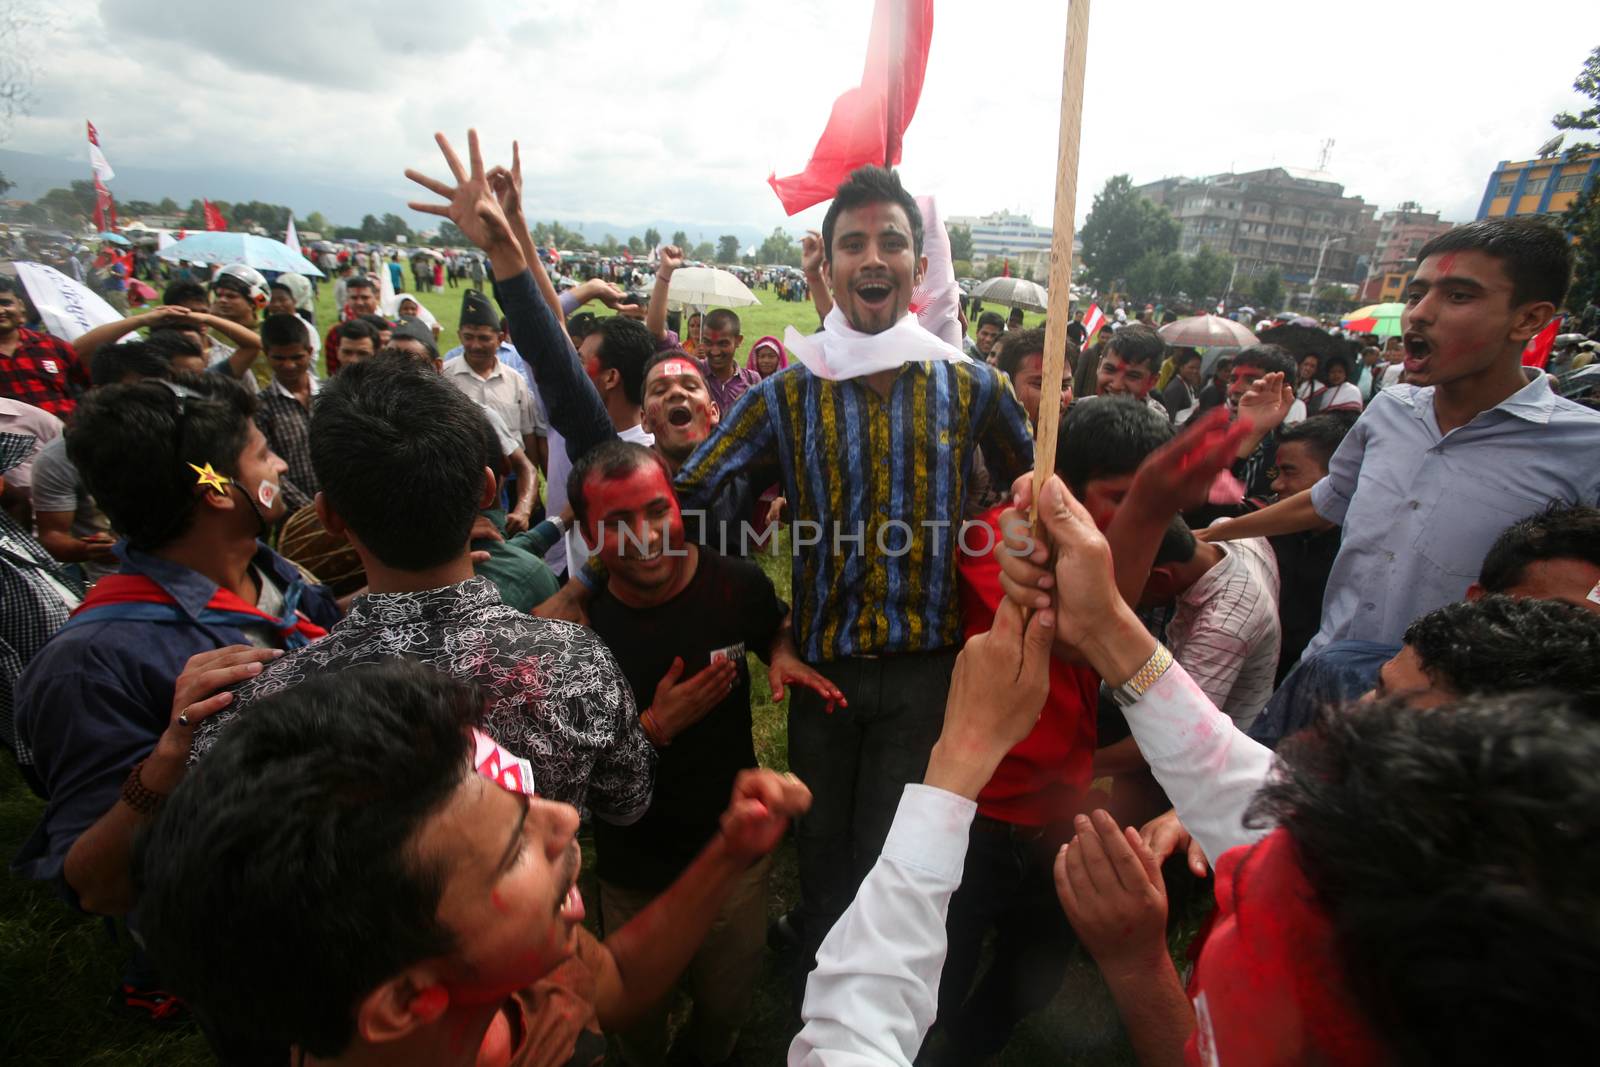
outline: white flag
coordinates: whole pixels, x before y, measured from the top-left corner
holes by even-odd
[[[120,320],[124,317],[98,294],[52,267],[35,262],[18,260],[15,264],[17,275],[51,334],[69,343],[97,326]]]
[[[115,177],[114,171],[102,151],[99,145],[97,132],[92,121],[86,122],[89,145],[89,155],[92,169],[96,177],[102,182],[108,182]]]
[[[284,243],[290,247],[297,254],[301,252],[301,247],[294,221],[291,213]]]

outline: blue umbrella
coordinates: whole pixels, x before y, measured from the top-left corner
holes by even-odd
[[[131,244],[127,239],[120,235],[109,231],[103,231],[95,235],[95,239],[102,242],[107,242],[123,246],[127,246]]]
[[[184,261],[217,265],[244,264],[265,272],[291,272],[309,276],[323,277],[322,272],[297,251],[276,240],[244,233],[221,231],[208,231],[191,235],[157,252],[160,258],[173,262]]]

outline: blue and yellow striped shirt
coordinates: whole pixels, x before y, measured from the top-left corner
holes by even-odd
[[[793,624],[802,657],[812,662],[851,656],[935,650],[959,644],[961,633],[956,563],[962,519],[978,447],[993,475],[1007,484],[1032,465],[1033,444],[1027,418],[1005,377],[985,363],[961,362],[906,363],[884,399],[862,380],[828,381],[797,364],[749,389],[679,473],[676,484],[684,509],[708,508],[722,484],[740,471],[750,475],[752,485],[780,483],[789,504],[793,552]],[[973,550],[986,550],[987,535],[973,534]]]

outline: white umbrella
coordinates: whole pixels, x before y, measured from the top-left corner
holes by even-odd
[[[1048,294],[1045,288],[1030,280],[1014,277],[998,277],[986,281],[975,288],[971,295],[984,302],[1038,311],[1046,311],[1048,307]]]
[[[1183,347],[1244,347],[1257,343],[1257,336],[1241,324],[1215,315],[1207,314],[1180,319],[1159,328],[1158,333],[1168,345]]]
[[[761,303],[744,283],[729,271],[710,267],[688,267],[673,271],[667,295],[670,305],[681,306],[687,304],[732,307],[755,305]]]
[[[269,238],[229,231],[204,231],[194,233],[157,252],[159,257],[172,262],[185,261],[223,265],[241,263],[263,271],[299,273],[308,276],[323,277],[322,272],[296,249],[291,249],[281,242]]]

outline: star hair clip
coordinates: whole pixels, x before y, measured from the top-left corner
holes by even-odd
[[[227,496],[227,486],[231,483],[231,479],[227,476],[215,471],[212,465],[209,461],[204,467],[191,463],[187,464],[197,475],[197,484],[206,487],[219,496]]]

